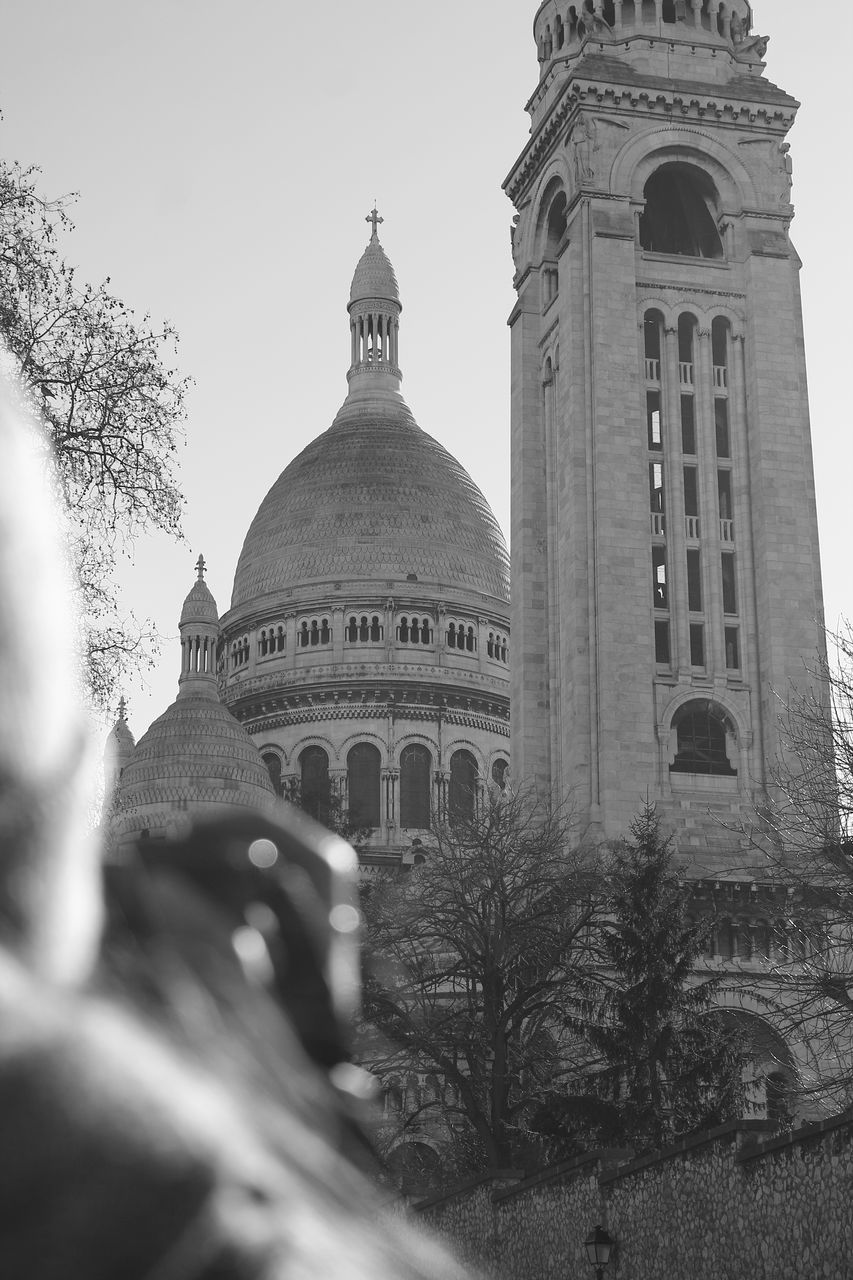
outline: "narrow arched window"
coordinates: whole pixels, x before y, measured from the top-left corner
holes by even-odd
[[[349,643],[356,643],[358,639],[358,626],[356,616],[351,616],[348,623],[346,637]]]
[[[283,796],[282,770],[282,766],[280,758],[273,752],[263,754],[263,760],[267,770],[276,795]]]
[[[466,642],[466,647],[469,652],[474,652],[476,648],[476,639],[474,629],[473,627],[469,627]]]
[[[493,763],[491,772],[493,783],[503,792],[506,788],[506,776],[508,768],[508,762],[502,759],[498,759]]]
[[[450,648],[454,648],[456,644],[456,629],[455,624],[451,622],[448,627],[447,634],[447,646]]]
[[[359,640],[365,644],[369,639],[369,626],[367,616],[363,615],[360,620],[359,635]]]
[[[324,618],[322,621],[320,631],[320,643],[323,645],[327,645],[331,643],[331,629],[328,619]]]
[[[329,758],[325,750],[318,746],[311,746],[304,749],[300,756],[301,788],[301,805],[305,811],[322,822],[328,821],[330,804]]]
[[[370,638],[371,642],[379,642],[382,637],[382,629],[378,615],[373,615],[370,631]]]
[[[304,621],[301,625],[299,636],[299,641],[300,647],[307,647],[310,642],[308,621]]]
[[[452,826],[474,821],[476,813],[477,783],[479,772],[475,757],[468,750],[459,750],[451,756],[448,805],[448,815]]]
[[[403,828],[429,829],[431,823],[431,790],[432,758],[428,748],[419,744],[412,744],[403,749],[400,759],[400,823]]]
[[[283,626],[279,626],[277,629],[277,651],[282,653],[285,649],[285,631]]]
[[[347,757],[349,808],[349,820],[360,827],[377,828],[380,824],[380,786],[381,758],[379,750],[373,745],[368,743],[360,743],[351,749]]]
[[[400,642],[406,644],[409,642],[409,633],[408,618],[404,616],[401,618],[398,631]]]

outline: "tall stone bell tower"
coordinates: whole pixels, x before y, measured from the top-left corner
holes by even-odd
[[[791,239],[791,165],[787,138],[799,103],[764,77],[766,38],[754,34],[748,0],[543,0],[534,19],[540,82],[528,103],[532,135],[504,185],[516,208],[512,238],[518,300],[510,318],[512,341],[513,774],[570,801],[598,836],[619,836],[647,794],[677,831],[679,851],[694,858],[696,874],[721,872],[735,857],[726,829],[758,799],[781,750],[777,696],[802,683],[822,643],[822,601],[797,258]]]

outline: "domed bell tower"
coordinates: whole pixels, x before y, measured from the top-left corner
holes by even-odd
[[[822,642],[822,602],[797,259],[791,240],[791,165],[787,138],[799,103],[764,77],[767,39],[754,34],[747,0],[544,0],[533,21],[541,77],[529,104],[531,137],[504,185],[517,210],[511,233],[518,301],[512,313],[512,626],[515,645],[512,690],[514,774],[571,801],[600,837],[623,834],[645,795],[656,801],[698,870],[718,872],[732,863],[733,838],[724,828],[752,809],[782,748],[776,696],[802,684]]]

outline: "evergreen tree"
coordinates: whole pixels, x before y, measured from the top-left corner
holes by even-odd
[[[615,850],[610,880],[610,918],[603,928],[604,992],[581,1030],[598,1059],[593,1063],[585,1123],[594,1141],[629,1145],[640,1151],[665,1145],[683,1135],[718,1124],[743,1113],[745,1095],[742,1075],[746,1052],[737,1033],[715,1009],[715,995],[721,978],[697,979],[695,971],[713,921],[692,922],[688,917],[686,893],[674,870],[670,839],[663,839],[654,806],[647,804],[631,826],[631,839]]]

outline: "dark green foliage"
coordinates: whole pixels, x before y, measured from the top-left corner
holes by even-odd
[[[609,918],[602,931],[601,943],[604,959],[601,997],[589,1006],[589,1018],[576,1024],[596,1055],[586,1096],[565,1103],[563,1121],[583,1124],[594,1143],[628,1144],[639,1150],[660,1147],[684,1135],[742,1114],[745,1102],[742,1072],[746,1054],[735,1030],[713,1011],[719,978],[698,980],[694,972],[712,922],[693,923],[687,918],[685,892],[674,871],[670,842],[662,837],[654,807],[647,805],[632,825],[632,839],[616,849],[610,877]]]

